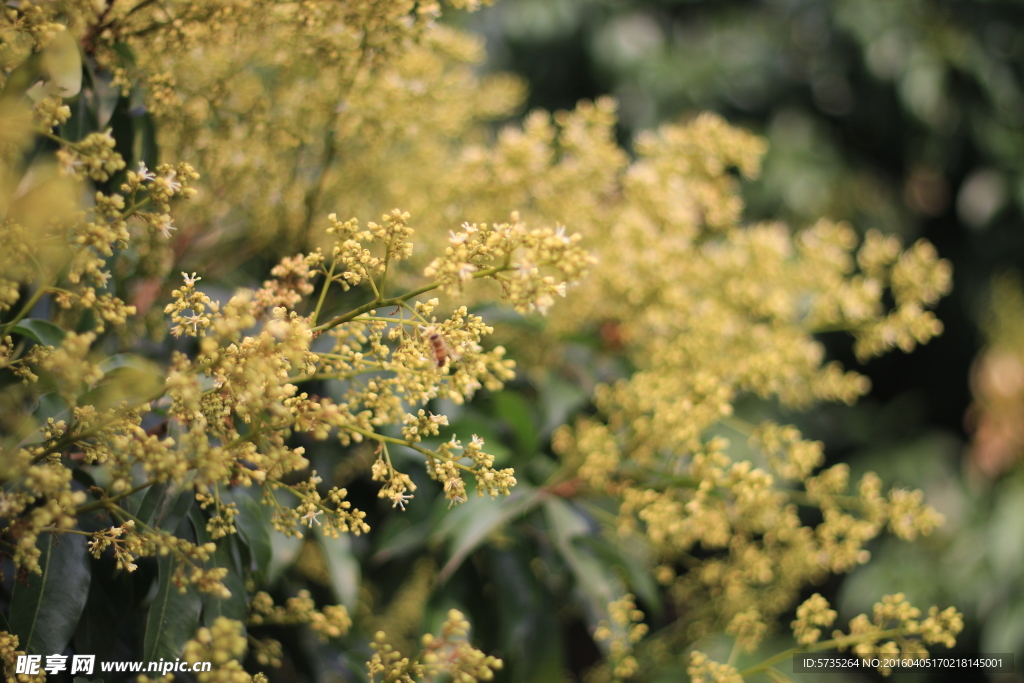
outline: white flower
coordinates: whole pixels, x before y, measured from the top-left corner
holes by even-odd
[[[322,512],[319,510],[311,510],[301,517],[302,521],[306,521],[308,525],[311,529],[315,521],[318,526],[323,524],[316,518]]]
[[[182,187],[181,183],[175,180],[176,174],[175,170],[170,170],[166,175],[159,178],[158,182],[166,188],[173,194],[179,192]]]
[[[566,229],[565,226],[558,226],[554,236],[558,238],[565,244],[570,244],[571,240],[565,233]]]
[[[199,278],[195,272],[193,272],[190,277],[187,273],[183,272],[182,273],[186,286],[190,287],[194,286],[196,282],[202,279],[200,276]]]
[[[154,180],[156,176],[149,170],[144,162],[140,160],[139,165],[139,170],[137,171],[137,175],[141,181],[149,181]]]
[[[185,318],[186,323],[192,325],[194,334],[198,334],[198,324],[205,321],[201,316],[194,314]]]
[[[473,273],[477,271],[477,267],[475,265],[467,263],[461,263],[458,267],[458,276],[460,281],[466,282],[472,279]]]
[[[172,224],[172,217],[168,214],[161,214],[153,223],[153,225],[164,237],[169,239],[171,236],[170,232],[177,229]]]
[[[526,280],[531,278],[537,271],[536,267],[530,262],[524,259],[521,263],[516,264],[515,269],[516,275],[521,279]]]
[[[401,509],[405,510],[405,503],[415,497],[410,494],[403,494],[395,493],[390,497],[393,503],[393,507],[401,507]]]
[[[464,233],[457,233],[453,231],[449,231],[450,238],[450,242],[456,245],[464,243],[468,239],[468,234]]]

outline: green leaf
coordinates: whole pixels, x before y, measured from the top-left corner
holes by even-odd
[[[53,418],[56,422],[62,419],[66,420],[70,414],[70,409],[65,400],[56,392],[49,392],[40,396],[34,415],[40,423],[45,423],[48,418]]]
[[[394,558],[411,553],[427,543],[433,524],[431,519],[425,519],[413,524],[403,515],[395,515],[386,521],[383,528],[375,528],[375,536],[373,540],[377,542],[377,549],[370,559],[370,563],[377,564],[387,562]]]
[[[172,581],[176,560],[172,553],[158,558],[158,587],[156,596],[149,608],[147,615],[144,639],[143,658],[148,661],[155,661],[161,658],[172,660],[180,656],[186,643],[194,634],[198,627],[202,606],[202,599],[194,587],[189,584],[183,594]]]
[[[170,484],[162,483],[154,484],[148,489],[140,504],[136,516],[149,526],[161,528],[173,532],[187,515],[195,499],[194,491],[189,484],[194,475],[194,471],[184,480],[180,488],[170,488]]]
[[[133,159],[145,162],[148,167],[152,169],[158,165],[159,155],[159,149],[156,139],[156,126],[150,114],[144,114],[135,118],[133,149]]]
[[[452,538],[450,557],[440,572],[438,578],[439,583],[443,583],[455,572],[465,559],[485,541],[487,537],[509,522],[537,506],[544,498],[543,489],[532,489],[521,483],[511,495],[493,500],[482,498],[473,498],[452,511],[438,532]]]
[[[269,576],[269,571],[273,557],[273,548],[270,535],[271,528],[263,516],[260,503],[241,489],[225,494],[225,499],[236,503],[239,512],[234,521],[236,527],[242,540],[248,549],[254,566],[255,577],[258,584],[264,584]]]
[[[171,500],[171,494],[168,483],[155,483],[146,490],[138,509],[134,514],[144,523],[151,526],[154,518],[159,509],[170,506]]]
[[[91,98],[87,97],[87,93],[80,93],[69,105],[72,111],[72,117],[59,128],[61,137],[71,141],[79,141],[91,133],[99,129],[94,108],[90,106]]]
[[[516,439],[519,451],[528,456],[533,454],[537,450],[539,435],[536,412],[532,404],[520,393],[510,390],[505,390],[494,395],[492,399],[494,403],[495,413],[509,424]]]
[[[267,585],[273,585],[296,560],[303,544],[303,539],[283,534],[275,531],[271,533],[273,510],[271,506],[260,503],[257,508],[263,520],[269,535],[272,549],[271,559],[266,574]],[[272,493],[282,506],[291,507],[297,502],[297,498],[289,492],[281,490]]]
[[[72,642],[76,652],[95,655],[98,662],[116,659],[115,652],[124,645],[119,636],[125,621],[132,616],[130,607],[134,602],[134,588],[137,575],[124,572],[112,572],[113,562],[100,561],[97,566],[89,588],[88,599],[80,619]]]
[[[237,550],[233,546],[239,543],[238,535],[229,535],[219,541],[217,549],[209,561],[205,563],[206,568],[227,568],[227,573],[222,581],[231,594],[229,598],[222,598],[212,595],[203,595],[203,625],[210,626],[217,617],[222,616],[245,623],[248,612],[248,597],[243,580],[239,572],[239,568],[233,557],[232,550]],[[205,543],[211,540],[206,528],[206,520],[198,508],[192,508],[189,515],[199,543]]]
[[[547,498],[544,504],[545,511],[556,547],[570,569],[579,587],[584,609],[591,626],[596,626],[598,621],[607,617],[607,607],[609,603],[623,596],[626,592],[625,587],[612,570],[587,549],[575,546],[574,540],[592,533],[588,518],[566,501],[559,498]]]
[[[325,537],[318,526],[314,534],[323,551],[331,579],[331,585],[336,598],[351,612],[355,609],[358,599],[358,593],[360,581],[360,565],[352,550],[351,536],[342,533],[337,539]]]
[[[47,346],[60,347],[66,332],[58,326],[46,320],[40,319],[25,319],[13,328],[13,332],[30,338],[42,345]]]
[[[581,407],[587,400],[587,394],[576,384],[567,381],[551,373],[541,392],[541,407],[544,418],[543,434],[548,434],[560,425],[566,424],[571,413]]]
[[[648,606],[652,614],[659,615],[662,604],[657,586],[651,575],[651,569],[645,561],[649,556],[649,549],[637,547],[624,548],[599,535],[588,535],[575,538],[575,542],[593,550],[608,568],[620,568],[635,595]]]
[[[92,571],[88,559],[86,537],[78,534],[63,534],[57,539],[49,534],[42,534],[36,544],[41,552],[39,564],[43,574],[29,574],[27,586],[16,582],[10,604],[10,627],[27,653],[47,655],[63,652],[74,633],[87,600]]]
[[[488,550],[488,563],[495,585],[500,586],[494,598],[498,613],[497,622],[501,646],[510,669],[511,679],[518,681],[548,681],[565,680],[562,635],[563,626],[558,616],[554,598],[530,568],[534,554],[521,543],[507,549],[501,549],[491,546]]]

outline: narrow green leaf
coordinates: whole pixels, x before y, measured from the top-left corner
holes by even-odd
[[[588,518],[562,498],[547,498],[544,504],[545,511],[556,547],[570,569],[579,587],[585,613],[590,624],[595,627],[600,620],[607,618],[607,605],[626,593],[625,587],[612,570],[587,549],[575,546],[574,539],[592,533]]]
[[[565,650],[562,641],[562,627],[555,605],[555,600],[529,566],[535,555],[523,544],[517,544],[508,549],[501,549],[491,546],[488,550],[488,565],[495,585],[501,587],[494,597],[498,613],[497,622],[501,646],[510,669],[511,679],[519,681],[547,681],[566,680],[563,657]]]
[[[107,661],[118,658],[113,655],[119,646],[117,635],[121,631],[121,627],[131,611],[126,607],[132,604],[134,576],[122,571],[111,576],[112,563],[101,562],[97,566],[97,570],[90,585],[88,598],[73,638],[73,646],[78,653],[92,654],[96,656],[97,661]]]
[[[661,602],[656,584],[651,575],[651,569],[644,561],[649,554],[637,548],[626,549],[598,535],[578,536],[575,542],[593,550],[607,567],[621,569],[631,589],[648,607],[652,614],[660,615]]]
[[[228,494],[224,497],[237,504],[239,512],[234,521],[242,540],[248,549],[253,562],[257,583],[263,584],[268,578],[268,573],[273,557],[273,548],[270,536],[271,528],[264,519],[259,502],[244,491],[235,491]]]
[[[73,635],[87,600],[91,576],[91,567],[88,560],[86,537],[78,534],[63,534],[56,538],[49,534],[42,534],[36,544],[41,552],[39,563],[43,574],[30,574],[27,586],[16,582],[10,604],[10,630],[18,636],[22,647],[30,654],[48,655],[62,652]]]
[[[170,506],[172,495],[167,483],[158,483],[151,486],[146,490],[135,516],[137,517],[144,523],[151,526],[154,519],[159,509]]]
[[[273,513],[272,507],[261,503],[257,507],[269,533],[272,550],[271,559],[266,574],[267,585],[273,585],[296,560],[304,540],[278,532],[270,532]],[[279,490],[271,494],[284,506],[294,506],[297,500],[294,495],[286,491]]]
[[[509,522],[537,506],[545,497],[542,489],[532,489],[521,483],[510,496],[491,500],[483,498],[471,499],[452,512],[453,519],[450,526],[445,525],[452,540],[450,557],[438,575],[439,583],[444,583],[458,568],[466,558],[494,532]]]
[[[180,656],[187,641],[193,636],[199,625],[199,620],[202,607],[202,600],[195,588],[189,585],[183,594],[174,584],[173,579],[176,560],[172,553],[158,558],[158,588],[156,596],[149,608],[146,621],[143,652],[145,661],[155,661],[161,658],[172,660]]]
[[[46,320],[40,319],[24,319],[17,324],[13,329],[14,333],[29,337],[38,343],[47,346],[60,347],[66,333],[62,328]]]
[[[541,408],[544,420],[543,434],[548,434],[557,427],[567,422],[570,414],[582,406],[587,401],[587,395],[577,384],[569,382],[551,374],[541,392]]]
[[[40,396],[37,408],[33,414],[40,423],[45,423],[48,418],[52,418],[56,421],[62,420],[67,420],[70,413],[70,409],[65,400],[56,392],[49,392]]]
[[[534,406],[521,394],[510,390],[506,390],[495,394],[492,399],[495,407],[495,414],[509,424],[515,436],[520,452],[531,455],[536,451],[540,433],[537,423],[537,416]]]
[[[377,564],[389,561],[394,558],[411,553],[427,543],[433,526],[429,518],[415,523],[409,522],[403,514],[388,520],[383,528],[375,528],[376,535],[373,540],[377,542],[377,549],[370,559],[370,563]]]
[[[336,598],[349,610],[353,611],[357,604],[360,579],[360,565],[352,550],[352,545],[350,535],[342,534],[336,539],[325,537],[318,528],[314,533],[323,551],[328,566],[332,588]]]
[[[147,114],[142,114],[134,118],[136,122],[134,127],[135,135],[133,142],[133,159],[145,162],[149,168],[154,168],[158,165],[159,153],[159,148],[156,141],[156,127],[151,115]]]
[[[228,572],[222,582],[231,594],[229,598],[222,598],[210,595],[204,596],[203,623],[209,627],[217,617],[222,616],[245,623],[248,612],[248,602],[244,582],[237,569],[231,557],[230,545],[238,542],[237,537],[233,535],[219,541],[218,548],[207,564],[208,568],[227,568]]]

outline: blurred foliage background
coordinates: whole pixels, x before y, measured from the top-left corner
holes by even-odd
[[[810,437],[824,440],[828,457],[878,472],[884,479],[921,487],[949,521],[938,537],[913,547],[881,540],[872,548],[874,561],[830,587],[846,616],[861,611],[882,586],[905,591],[913,601],[950,601],[971,616],[963,651],[1024,652],[1024,481],[1020,462],[1024,447],[1024,300],[1015,275],[1024,264],[1024,9],[1019,2],[830,0],[508,0],[469,18],[469,26],[487,35],[491,69],[519,72],[530,82],[529,107],[571,108],[577,100],[611,92],[621,100],[619,138],[627,146],[637,131],[710,109],[765,136],[770,145],[762,178],[745,186],[749,219],[780,217],[802,227],[822,216],[850,221],[859,231],[874,227],[910,238],[927,237],[954,266],[955,291],[938,306],[945,334],[912,355],[891,354],[859,367],[843,340],[828,340],[831,353],[871,377],[873,393],[855,407],[823,408],[793,419]],[[929,678],[898,672],[899,681]]]

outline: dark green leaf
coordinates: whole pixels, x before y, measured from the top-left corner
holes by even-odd
[[[135,66],[135,57],[132,50],[128,44],[119,41],[113,45],[113,49],[121,58],[126,66]]]
[[[509,424],[515,436],[519,451],[526,456],[532,455],[537,449],[539,433],[534,407],[519,393],[509,390],[497,393],[493,397],[495,411],[498,416]]]
[[[575,542],[594,551],[607,567],[621,570],[635,595],[648,606],[652,614],[658,615],[662,604],[657,586],[652,577],[651,568],[645,565],[644,558],[648,556],[647,549],[635,548],[623,548],[598,535],[577,536]],[[645,542],[637,538],[636,543]]]
[[[229,571],[222,581],[231,594],[227,599],[211,595],[203,595],[203,624],[209,627],[219,615],[245,623],[247,615],[248,597],[240,571],[240,567],[236,558],[238,545],[240,541],[237,535],[229,535],[218,542],[216,551],[209,561],[205,563],[205,568],[225,568]],[[207,522],[206,518],[199,508],[194,507],[189,510],[188,516],[198,543],[203,544],[212,540],[206,526]]]
[[[25,319],[13,328],[13,333],[24,335],[45,346],[60,347],[66,332],[58,326],[46,320],[40,319]]]
[[[113,563],[107,564],[102,562],[97,564],[97,570],[90,585],[88,599],[75,633],[73,643],[77,652],[96,655],[97,661],[106,661],[118,658],[113,655],[119,645],[117,636],[124,619],[130,615],[129,607],[133,601],[133,585],[136,575],[123,572],[111,573]]]
[[[607,605],[627,593],[625,587],[612,570],[587,549],[574,545],[574,540],[591,532],[591,526],[587,517],[565,500],[558,498],[547,498],[544,503],[545,515],[548,520],[556,547],[571,571],[580,589],[580,595],[587,618],[592,626],[596,626],[598,621],[607,617]]]
[[[273,585],[290,566],[296,561],[304,539],[285,535],[276,531],[270,531],[273,512],[271,506],[259,504],[257,508],[264,520],[269,533],[272,550],[271,560],[266,575],[267,585]],[[280,490],[273,493],[283,506],[293,506],[297,500],[290,492]]]
[[[562,636],[563,627],[558,617],[555,600],[529,567],[534,555],[520,546],[514,551],[492,547],[488,551],[488,566],[492,569],[495,585],[500,587],[494,598],[500,617],[497,621],[503,650],[513,681],[553,681],[565,679]]]
[[[440,583],[445,582],[469,555],[494,532],[509,522],[533,508],[545,499],[543,489],[532,489],[521,483],[511,495],[493,500],[485,498],[473,498],[452,511],[449,524],[442,525],[440,533],[446,533],[452,540],[450,557],[437,577]]]
[[[262,584],[266,582],[273,555],[273,549],[270,536],[271,528],[263,516],[260,503],[245,492],[240,490],[232,492],[224,496],[229,500],[236,503],[239,511],[234,522],[241,537],[248,549],[253,562],[257,583]]]
[[[151,486],[146,490],[141,502],[135,515],[144,523],[151,526],[154,518],[160,509],[170,506],[172,494],[167,483],[158,483]]]
[[[78,141],[99,129],[94,109],[90,105],[90,98],[85,95],[88,93],[78,93],[80,94],[69,103],[72,113],[71,118],[59,128],[61,137],[71,141]]]
[[[360,581],[360,565],[352,550],[352,545],[350,535],[342,534],[336,539],[325,537],[318,527],[314,533],[323,551],[331,579],[332,588],[336,598],[350,611],[354,610],[356,606]]]
[[[10,607],[10,625],[25,651],[32,654],[49,655],[62,652],[73,635],[87,600],[92,570],[88,561],[86,537],[78,534],[63,534],[56,538],[49,534],[42,534],[36,544],[41,552],[39,563],[43,574],[29,574],[28,585],[16,584],[12,595]]]
[[[199,619],[202,607],[202,600],[195,588],[188,584],[183,594],[174,584],[173,579],[176,560],[172,553],[158,558],[158,588],[156,596],[148,611],[145,629],[143,654],[146,661],[155,661],[160,658],[172,660],[180,656],[187,641],[193,636],[199,625]]]
[[[376,565],[410,553],[426,544],[429,538],[432,527],[431,520],[426,519],[414,524],[409,522],[404,515],[397,515],[386,521],[383,528],[375,529],[376,537],[372,539],[377,542],[377,549],[370,561]]]
[[[145,162],[150,169],[155,168],[159,162],[159,150],[156,140],[156,127],[150,114],[143,114],[135,118],[135,136],[132,155],[134,159]]]
[[[65,400],[56,392],[51,392],[41,395],[37,407],[33,414],[40,423],[45,423],[48,418],[52,418],[56,421],[62,420],[66,420],[70,414],[70,410]]]
[[[557,427],[566,423],[570,414],[586,402],[587,396],[577,384],[571,383],[552,374],[543,388],[541,394],[541,404],[544,420],[543,433],[548,434]]]

